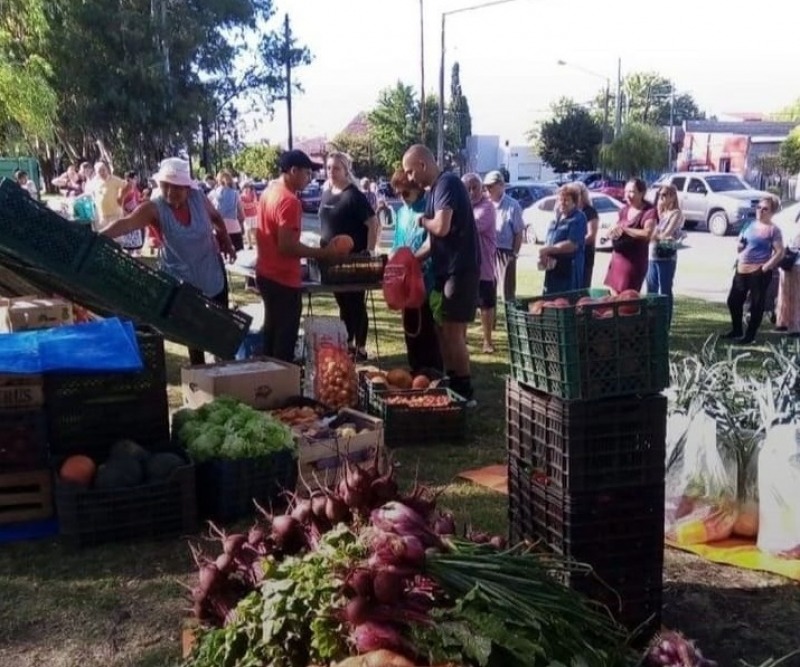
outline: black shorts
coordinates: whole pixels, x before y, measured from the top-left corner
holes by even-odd
[[[444,282],[442,290],[442,320],[448,322],[469,324],[475,320],[478,302],[479,280],[479,273],[451,274]]]
[[[490,309],[495,308],[497,303],[496,282],[492,280],[482,280],[479,282],[478,299],[478,307],[481,309]]]
[[[231,240],[233,246],[236,251],[239,252],[244,250],[243,233],[239,232],[229,232],[229,236]]]

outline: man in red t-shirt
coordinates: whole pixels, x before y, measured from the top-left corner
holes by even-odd
[[[256,238],[257,259],[256,268],[256,282],[265,306],[264,343],[264,355],[293,363],[301,315],[301,258],[327,259],[340,255],[330,245],[324,248],[313,248],[300,242],[302,216],[302,206],[297,194],[310,183],[312,170],[322,169],[322,165],[313,162],[302,150],[290,150],[281,154],[279,161],[280,177],[263,192],[258,204]]]

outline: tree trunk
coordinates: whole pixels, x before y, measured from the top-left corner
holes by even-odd
[[[200,164],[202,168],[206,173],[212,173],[210,150],[211,128],[207,118],[204,115],[201,119],[201,142]]]

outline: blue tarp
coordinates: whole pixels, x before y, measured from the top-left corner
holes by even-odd
[[[133,325],[117,318],[109,318],[90,322],[46,329],[0,335],[0,373],[34,374],[55,371],[83,372],[126,371],[132,372],[142,370],[143,366]]]

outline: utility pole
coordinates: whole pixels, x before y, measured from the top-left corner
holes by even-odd
[[[421,107],[421,119],[420,117],[421,130],[420,143],[424,144],[426,135],[426,111],[425,88],[424,46],[424,15],[423,6],[424,0],[419,0],[420,16],[420,85]]]
[[[292,98],[291,71],[291,33],[289,17],[287,12],[284,22],[284,37],[285,41],[284,56],[285,66],[287,115],[288,119],[288,137],[287,146],[288,150],[292,150],[293,144]]]
[[[672,171],[674,135],[674,114],[675,92],[674,82],[670,81],[670,113],[669,126],[668,149],[668,154],[667,171]]]
[[[621,62],[621,58],[618,58],[617,79],[615,114],[615,139],[621,134],[622,117],[622,83]]]

